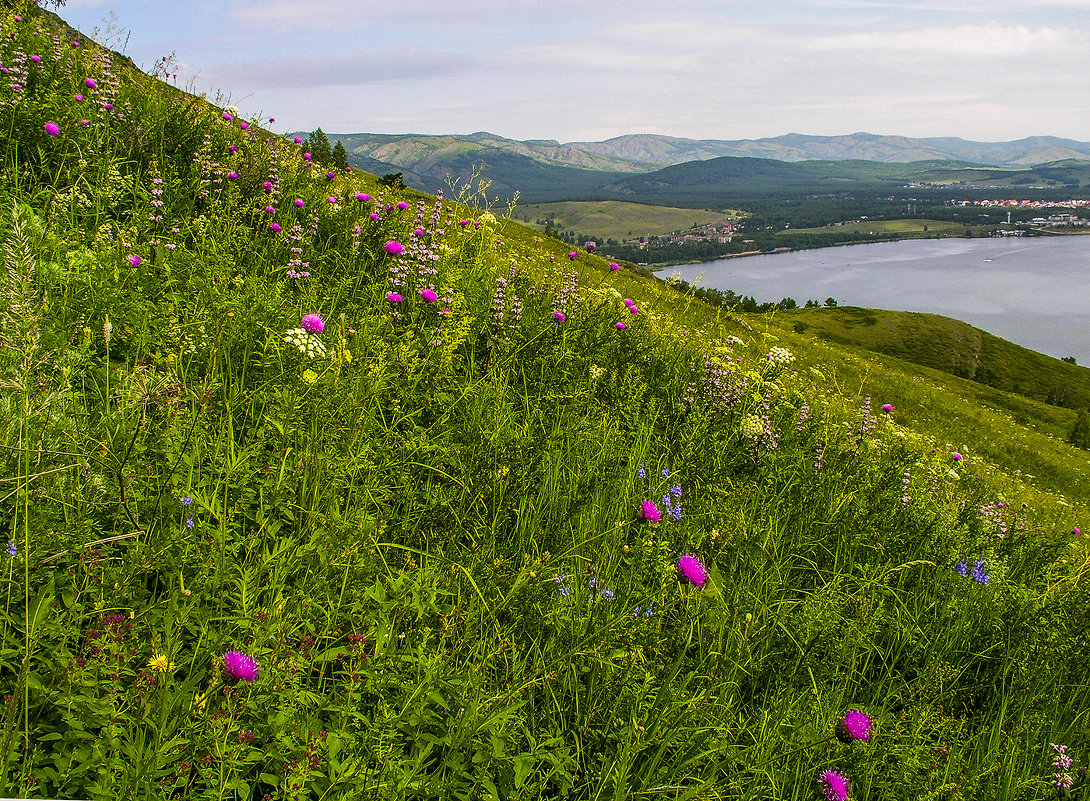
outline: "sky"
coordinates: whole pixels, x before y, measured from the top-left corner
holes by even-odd
[[[447,0],[69,0],[58,12],[69,24],[117,49],[149,71],[163,56],[173,56],[179,85],[238,106],[245,116],[276,117],[276,131],[464,134],[483,130],[510,138],[597,141],[624,134],[649,133],[705,139],[748,139],[795,133],[830,136],[858,132],[915,137],[952,136],[981,141],[1005,141],[1043,134],[1090,141],[1090,0],[757,0],[548,0],[478,0],[465,4]]]

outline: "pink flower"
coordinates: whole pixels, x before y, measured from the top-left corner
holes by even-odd
[[[227,651],[223,656],[223,665],[226,681],[231,684],[241,681],[248,683],[254,682],[258,676],[259,668],[255,660],[241,651]]]
[[[369,215],[369,219],[373,221],[377,221],[381,219],[378,213],[373,212]]]
[[[635,305],[633,300],[629,298],[625,298],[623,302],[624,302],[625,306],[630,308]]]
[[[60,133],[60,129],[58,125],[51,121],[44,124],[44,129],[48,135],[52,136],[58,136]]]
[[[313,155],[309,152],[304,152],[303,157],[307,160],[311,160]]]
[[[234,180],[238,178],[238,173],[234,171],[230,171],[232,172],[229,172],[227,177],[232,180]]]
[[[83,102],[84,98],[82,94],[76,94],[74,99],[78,102]]]
[[[249,125],[249,123],[245,121],[240,121],[239,125],[242,130],[244,130],[248,129]]]
[[[870,741],[869,731],[872,725],[872,721],[870,717],[861,711],[852,709],[848,711],[835,727],[835,735],[841,742],[848,743],[854,740]]]
[[[622,331],[626,329],[626,327],[625,323],[621,322],[617,322],[615,325],[616,329]]]
[[[553,317],[557,322],[562,323],[566,321],[566,317],[561,311],[557,310],[553,312]]]
[[[275,222],[269,224],[269,229],[276,233],[280,233],[282,230],[282,226]]]
[[[314,334],[318,334],[323,332],[325,328],[325,322],[317,313],[310,313],[303,316],[301,319],[300,327],[309,333]]]
[[[881,407],[882,411],[889,413],[893,411],[894,408],[892,404],[886,403],[888,404],[885,404]]]
[[[302,140],[300,137],[296,136],[295,138],[294,136],[294,143],[299,144],[303,141]]]
[[[136,255],[131,255],[128,257],[128,261],[132,267],[138,266],[141,262],[141,258]]]
[[[265,212],[271,214],[275,213],[275,209],[274,207],[270,205],[271,206],[266,206],[264,210]]]
[[[466,219],[461,219],[458,224],[463,227],[468,226],[470,222]]]
[[[399,201],[397,204],[397,208],[401,210],[404,210],[408,208],[408,203],[404,201]]]
[[[32,62],[36,63],[40,63],[41,59],[39,55],[33,55],[30,57]]]
[[[417,237],[421,237],[425,235],[425,232],[423,228],[418,227],[413,231],[413,235]]]
[[[683,554],[679,559],[677,565],[677,569],[683,578],[698,588],[702,588],[706,583],[708,578],[706,570],[698,558],[690,554]]]
[[[228,146],[228,150],[233,153],[237,151],[237,146],[236,146],[232,144]]]
[[[955,461],[962,461],[964,457],[960,454],[961,453],[955,452],[952,457]]]
[[[334,196],[328,196],[326,201],[330,204],[336,204],[337,200],[338,199]]]
[[[104,108],[109,111],[113,110],[114,106],[110,103],[106,103],[108,104],[105,104]]]
[[[661,519],[661,512],[653,501],[644,499],[641,503],[640,515],[645,522],[659,522]]]
[[[271,192],[273,188],[273,184],[269,181],[265,181],[262,185],[263,190],[266,192]]]
[[[842,775],[834,770],[831,769],[820,772],[818,781],[826,801],[847,801],[849,795],[848,780]]]
[[[296,198],[294,201],[294,205],[301,208],[305,206],[305,202],[304,200],[300,198]]]
[[[84,82],[85,86],[89,88],[94,89],[98,88],[97,82],[92,78],[87,78]]]
[[[391,292],[386,295],[386,300],[392,304],[397,304],[403,302],[403,296],[395,292]]]
[[[569,259],[571,260],[575,260],[578,256],[577,252],[573,251],[572,251],[567,254]]]
[[[275,118],[271,117],[269,119],[269,123],[273,123],[275,122]]]
[[[358,201],[365,202],[371,199],[367,193],[357,193],[355,196]]]
[[[85,127],[86,127],[90,125],[90,121],[85,119],[81,121],[81,125]]]
[[[616,262],[611,262],[609,266],[611,271],[617,271],[621,268],[620,267]]]
[[[228,121],[232,119],[232,115],[225,111],[222,114],[223,119],[228,120]]]
[[[393,255],[399,255],[403,254],[405,250],[403,245],[399,242],[392,240],[385,243],[384,248],[387,253]]]
[[[337,173],[330,171],[326,173],[326,175],[327,179],[331,180],[335,179]]]
[[[430,288],[426,288],[420,292],[420,296],[425,303],[434,303],[437,301],[438,297],[436,292]]]
[[[630,312],[634,315],[639,313],[639,309],[634,304],[628,307]]]

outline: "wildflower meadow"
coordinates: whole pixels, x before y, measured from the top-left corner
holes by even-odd
[[[0,13],[0,542],[0,796],[97,799],[1032,799],[1083,797],[1090,749],[1090,580],[1074,507],[1044,494],[1024,495],[970,450],[904,424],[890,399],[838,393],[755,315],[696,319],[692,301],[610,258],[520,228],[488,202],[487,182],[454,182],[429,196],[312,159],[303,140],[274,133],[275,124],[173,86],[168,60],[147,75],[29,2]]]

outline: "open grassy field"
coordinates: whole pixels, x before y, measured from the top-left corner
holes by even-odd
[[[965,224],[939,220],[917,219],[899,219],[897,220],[866,220],[842,225],[792,229],[784,233],[805,233],[826,234],[832,232],[875,234],[893,233],[906,238],[946,236],[963,236],[967,227]]]
[[[618,201],[567,201],[563,202],[522,205],[516,207],[512,218],[540,230],[544,230],[545,224],[539,224],[537,220],[552,219],[555,229],[570,230],[597,237],[602,240],[612,238],[618,241],[643,236],[658,236],[689,228],[694,225],[716,223],[737,219],[741,212],[688,209]]]

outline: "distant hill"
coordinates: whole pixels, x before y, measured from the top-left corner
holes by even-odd
[[[379,134],[358,133],[330,134],[331,140],[340,140],[351,154],[392,164],[409,171],[426,175],[429,167],[457,156],[475,155],[481,158],[501,152],[522,156],[539,163],[588,170],[627,173],[646,172],[686,162],[708,160],[727,156],[761,158],[790,162],[817,160],[857,160],[883,162],[958,161],[993,167],[1025,168],[1066,159],[1090,159],[1090,143],[1041,135],[1008,142],[975,142],[954,137],[916,138],[858,133],[836,136],[812,136],[793,133],[771,138],[730,140],[699,140],[653,134],[630,134],[599,142],[560,142],[553,140],[513,140],[483,131],[465,135]]]

